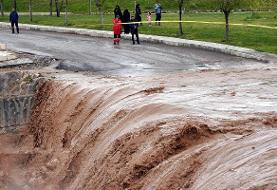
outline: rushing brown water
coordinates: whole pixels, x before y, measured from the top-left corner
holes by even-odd
[[[37,102],[33,112],[31,126],[13,134],[2,134],[0,138],[0,189],[99,189],[236,189],[277,189],[277,132],[276,97],[270,95],[265,97],[265,89],[272,92],[276,90],[276,82],[273,77],[277,71],[264,70],[266,74],[260,75],[260,71],[228,72],[221,71],[192,73],[188,72],[171,75],[135,78],[91,77],[76,75],[63,76],[54,81],[46,81],[40,88],[37,94]],[[260,77],[254,79],[254,75]]]

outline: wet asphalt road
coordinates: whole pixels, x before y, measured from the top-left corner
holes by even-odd
[[[90,71],[94,71],[102,73],[115,74],[150,74],[160,72],[171,72],[183,70],[213,69],[230,68],[245,66],[250,66],[264,64],[255,61],[222,54],[195,49],[147,43],[143,43],[140,45],[132,45],[130,40],[123,40],[119,46],[114,46],[111,39],[107,39],[97,38],[67,34],[31,31],[23,31],[18,35],[11,34],[9,30],[0,30],[0,43],[5,43],[9,49],[16,51],[33,53],[35,54],[52,56],[58,59],[64,60],[61,67],[68,70]]]

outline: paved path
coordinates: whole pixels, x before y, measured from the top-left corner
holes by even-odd
[[[13,35],[7,30],[0,30],[0,42],[6,44],[9,49],[17,51],[29,52],[42,55],[49,55],[59,59],[65,60],[62,65],[62,68],[73,70],[87,70],[113,74],[149,74],[159,72],[172,72],[180,70],[216,69],[239,67],[256,67],[263,66],[264,63],[223,54],[190,48],[176,47],[164,45],[145,43],[138,45],[132,45],[130,41],[124,39],[119,46],[113,46],[111,39],[97,38],[67,34],[54,33],[31,31],[24,31],[19,35]]]

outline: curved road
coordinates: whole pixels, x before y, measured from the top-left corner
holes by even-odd
[[[9,30],[0,30],[0,43],[5,43],[9,49],[16,51],[27,52],[42,55],[49,55],[65,61],[61,64],[62,68],[70,70],[85,70],[96,71],[104,73],[128,74],[162,72],[167,72],[179,70],[217,69],[223,68],[238,67],[242,65],[259,65],[263,63],[227,55],[211,52],[196,49],[180,47],[175,47],[164,45],[145,43],[138,45],[132,45],[130,41],[124,39],[120,45],[121,46],[114,46],[111,39],[94,38],[90,37],[56,33],[29,31],[24,31],[19,35],[12,35]]]

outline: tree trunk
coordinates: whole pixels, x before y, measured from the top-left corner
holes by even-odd
[[[225,41],[229,41],[229,18],[230,12],[228,11],[224,11],[225,19]]]
[[[32,16],[32,0],[29,0],[29,19],[31,23],[33,21]]]
[[[60,9],[59,7],[60,12],[62,12],[64,7],[64,0],[61,0]]]
[[[58,0],[55,0],[55,4],[56,14],[57,17],[60,17],[60,11],[58,5]]]
[[[103,0],[101,1],[102,0],[97,0],[95,1],[99,16],[101,25],[103,26],[104,20],[103,4]]]
[[[180,2],[179,3],[179,31],[180,35],[183,35],[182,18],[182,13],[183,5],[183,1],[182,1]]]
[[[92,15],[92,0],[89,0],[89,15]]]
[[[65,0],[65,18],[64,25],[67,26],[68,24],[68,0]]]
[[[16,11],[17,9],[17,5],[16,0],[13,0],[13,7]]]
[[[52,16],[53,12],[52,14],[53,10],[53,5],[52,7],[53,3],[53,0],[50,0],[49,3],[49,15]]]
[[[102,26],[104,23],[104,16],[103,9],[104,8],[100,7],[98,9],[100,17],[100,22]]]
[[[1,12],[1,16],[4,16],[4,4],[3,0],[0,0],[0,4]]]

